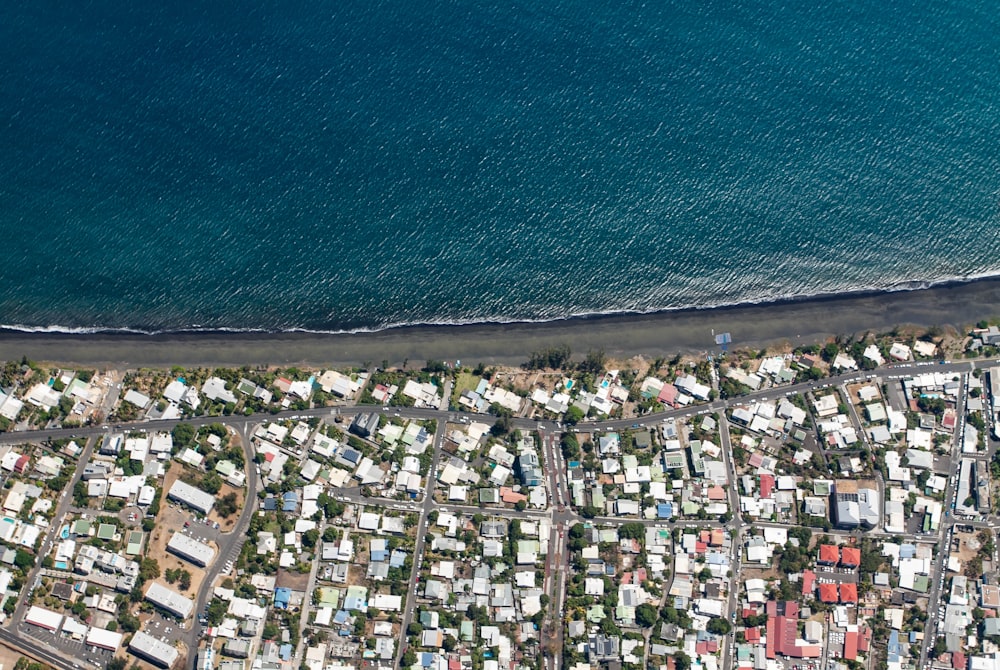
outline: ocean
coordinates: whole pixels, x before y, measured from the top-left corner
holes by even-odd
[[[245,331],[364,331],[407,325],[559,320],[575,316],[712,307],[860,291],[897,290],[1000,274],[1000,18],[993,4],[978,0],[943,2],[636,2],[586,0],[539,2],[309,2],[114,3],[96,0],[80,3],[10,3],[0,8],[0,68],[5,86],[0,101],[0,325],[26,330]]]

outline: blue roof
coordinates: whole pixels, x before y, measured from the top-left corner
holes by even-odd
[[[352,463],[357,463],[361,456],[360,452],[354,449],[348,448],[340,455],[345,460]]]
[[[274,590],[274,603],[276,607],[286,608],[289,602],[291,594],[291,590],[289,588],[281,587]]]
[[[887,660],[890,662],[898,662],[902,653],[902,647],[900,643],[898,631],[894,630],[891,630],[887,650]]]
[[[916,549],[915,544],[904,543],[900,545],[900,558],[911,558],[915,557]]]
[[[357,597],[350,597],[345,599],[344,604],[344,608],[348,610],[360,610],[365,608],[365,603],[364,599]]]
[[[287,500],[282,503],[282,512],[295,512],[297,508],[297,501],[291,500]]]
[[[290,500],[298,501],[298,497],[296,491],[289,491],[283,494],[283,499],[287,501]]]
[[[338,610],[333,617],[333,621],[338,624],[346,623],[349,617],[349,613],[344,610]]]
[[[407,553],[403,551],[399,550],[393,550],[390,556],[389,562],[391,567],[403,567]]]
[[[290,660],[292,653],[292,646],[289,642],[280,646],[279,651],[279,655],[284,661]]]
[[[673,516],[672,509],[672,505],[669,503],[661,503],[657,505],[657,514],[659,518],[669,518]]]
[[[384,562],[386,559],[388,551],[384,550],[372,550],[370,553],[372,562]]]
[[[269,511],[273,511],[277,509],[277,502],[275,498],[271,497],[266,497],[263,502],[263,509]]]
[[[424,667],[428,667],[432,665],[434,661],[434,654],[426,652],[421,653],[420,665]]]

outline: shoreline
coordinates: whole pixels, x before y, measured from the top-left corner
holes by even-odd
[[[591,349],[604,349],[609,356],[619,358],[640,354],[652,356],[718,351],[711,333],[731,332],[733,349],[771,345],[786,342],[794,345],[812,343],[833,336],[885,330],[904,325],[961,327],[1000,313],[1000,278],[992,277],[915,289],[831,295],[764,303],[635,314],[593,315],[554,321],[491,324],[403,326],[378,331],[351,333],[176,332],[151,335],[122,332],[76,333],[0,331],[0,358],[8,360],[26,357],[38,361],[81,365],[137,367],[275,365],[301,364],[342,366],[387,361],[392,365],[428,359],[494,364],[520,364],[534,351],[556,344],[567,344],[577,356]]]

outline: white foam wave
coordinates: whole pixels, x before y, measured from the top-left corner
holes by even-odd
[[[377,326],[342,329],[323,329],[300,327],[278,328],[274,329],[202,326],[196,325],[174,329],[148,329],[128,327],[80,326],[52,325],[38,326],[23,324],[0,324],[0,332],[35,334],[80,335],[119,335],[152,336],[195,334],[206,335],[216,334],[253,335],[303,334],[308,335],[358,335],[373,334],[408,328],[531,325],[620,316],[640,316],[687,311],[704,311],[807,301],[812,300],[926,290],[943,286],[973,283],[977,281],[1000,278],[1000,272],[985,272],[966,276],[899,283],[879,288],[859,287],[816,293],[787,294],[779,297],[769,296],[708,304],[689,304],[667,307],[652,307],[648,309],[620,309],[581,311],[559,316],[536,318],[495,318],[447,319],[389,323]]]

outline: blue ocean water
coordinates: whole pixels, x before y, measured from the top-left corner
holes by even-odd
[[[0,323],[30,328],[339,330],[377,329],[400,324],[562,319],[571,315],[700,307],[924,284],[1000,273],[1000,15],[984,0],[944,2],[634,2],[587,0],[539,2],[308,2],[114,3],[97,0],[81,3],[10,3],[0,7],[0,249]]]

